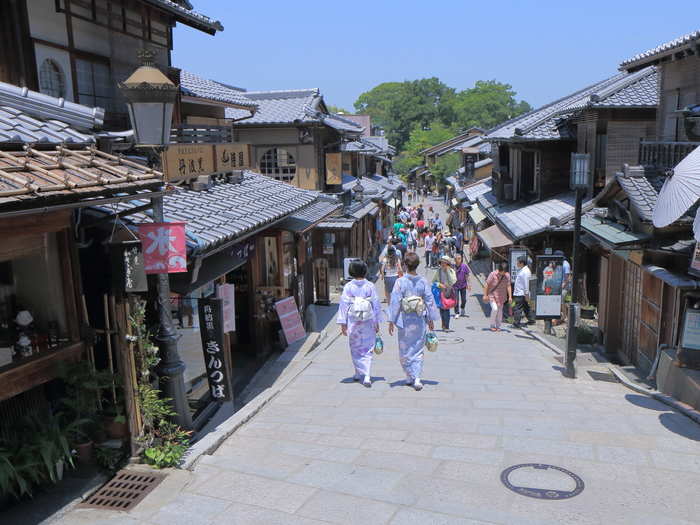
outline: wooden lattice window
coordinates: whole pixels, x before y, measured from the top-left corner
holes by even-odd
[[[60,66],[53,59],[45,59],[42,63],[39,70],[39,84],[40,92],[57,98],[65,97],[65,76]]]
[[[266,151],[262,157],[260,163],[260,169],[261,173],[273,177],[278,180],[289,182],[293,181],[296,175],[296,162],[294,156],[285,149],[278,148],[274,148]]]

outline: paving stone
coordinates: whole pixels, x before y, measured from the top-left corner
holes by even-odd
[[[343,525],[354,523],[365,525],[379,525],[388,523],[398,508],[398,506],[383,502],[369,500],[348,495],[325,491],[318,491],[304,505],[297,513],[297,515]]]
[[[390,522],[393,525],[472,525],[487,525],[489,522],[480,521],[462,518],[419,509],[407,508],[401,508]]]
[[[650,464],[648,453],[644,450],[631,448],[606,446],[597,445],[596,450],[597,456],[600,461],[612,463],[619,463],[633,465],[645,466]]]
[[[217,521],[217,525],[318,525],[327,524],[327,522],[303,517],[296,515],[255,506],[235,503],[230,505]]]
[[[354,461],[354,464],[369,467],[399,471],[397,472],[412,473],[422,475],[431,475],[440,463],[440,460],[429,458],[398,453],[390,452],[367,451]]]
[[[459,461],[481,464],[494,465],[501,464],[505,453],[501,450],[490,450],[470,448],[459,447],[437,446],[433,452],[433,457],[439,459]]]

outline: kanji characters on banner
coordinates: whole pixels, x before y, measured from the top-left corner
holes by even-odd
[[[142,243],[145,273],[150,274],[187,272],[187,267],[185,233],[185,222],[171,222],[169,223],[161,223],[143,224],[139,226],[139,236]]]

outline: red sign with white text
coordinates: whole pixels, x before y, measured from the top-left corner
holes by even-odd
[[[288,297],[275,303],[275,308],[278,314],[279,320],[288,345],[305,337],[306,333],[295,301],[294,297]]]
[[[171,223],[161,223],[143,224],[139,226],[139,235],[142,245],[145,273],[150,274],[187,272],[187,267],[185,233],[185,222],[173,222]]]

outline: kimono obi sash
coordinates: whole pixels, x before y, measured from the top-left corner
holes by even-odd
[[[374,318],[374,311],[371,302],[367,298],[355,296],[348,312],[351,319],[358,321],[366,321]]]
[[[415,313],[422,316],[426,310],[426,305],[422,296],[418,294],[415,288],[415,285],[411,279],[406,278],[406,280],[410,285],[410,289],[404,290],[404,295],[401,300],[401,309],[402,313]]]

